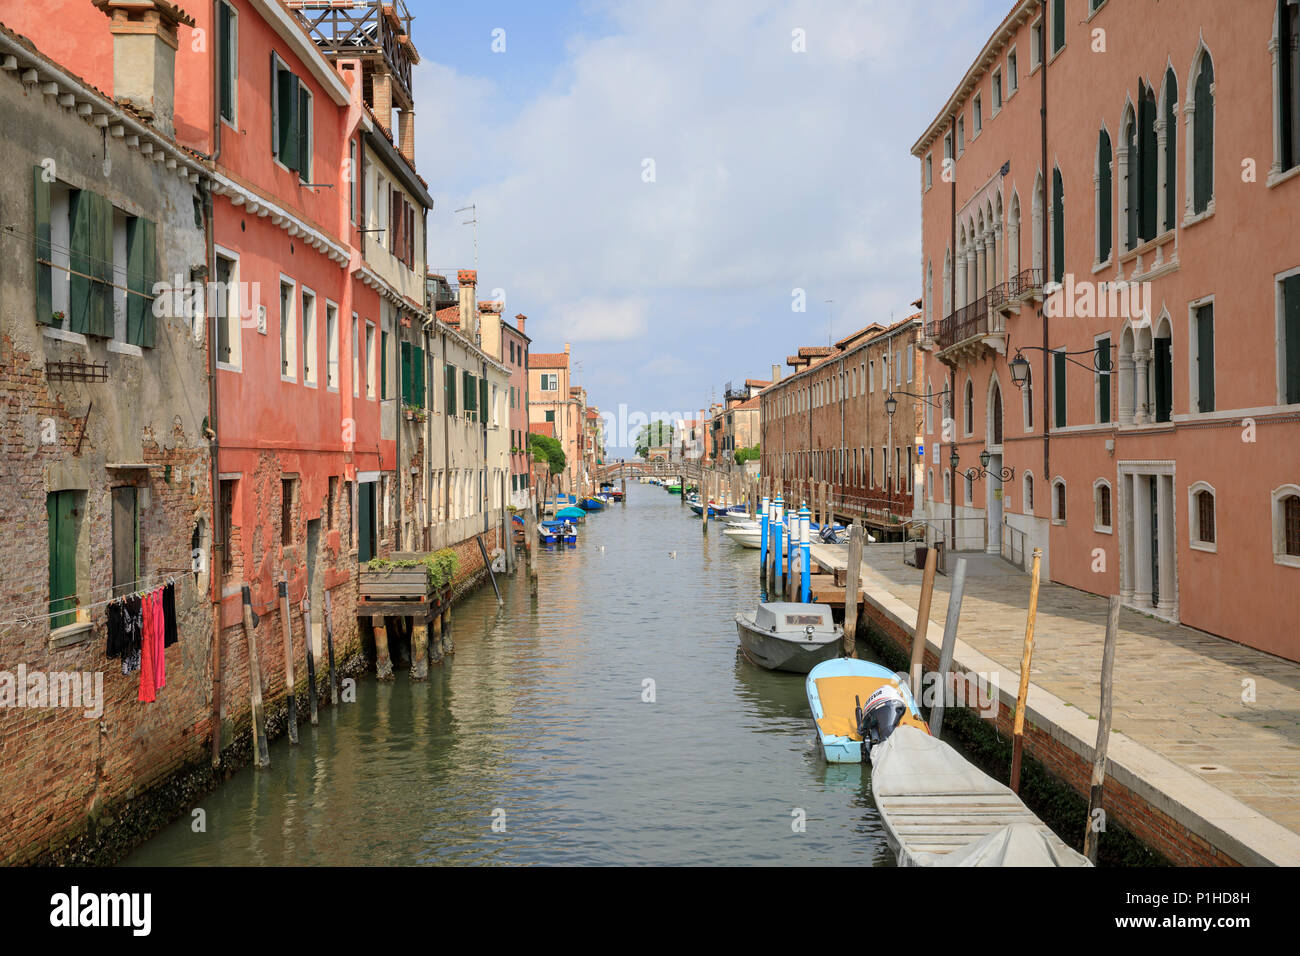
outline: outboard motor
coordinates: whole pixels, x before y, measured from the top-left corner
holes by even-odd
[[[824,543],[833,544],[839,541],[833,526],[828,523],[821,526],[819,533],[819,538]]]
[[[895,730],[907,713],[907,705],[901,693],[895,686],[887,684],[879,688],[869,697],[865,707],[859,706],[855,709],[858,722],[858,733],[862,740],[863,761],[868,759],[871,748],[884,742]]]

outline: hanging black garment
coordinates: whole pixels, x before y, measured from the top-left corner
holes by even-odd
[[[164,648],[177,643],[178,639],[175,599],[175,583],[168,583],[163,590],[162,603],[164,618]]]
[[[110,659],[121,658],[125,639],[125,627],[123,621],[123,603],[116,601],[107,605],[107,633],[106,656]]]

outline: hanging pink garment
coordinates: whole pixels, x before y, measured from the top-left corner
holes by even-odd
[[[156,655],[161,646],[161,634],[155,640],[155,633],[158,629],[155,624],[152,595],[143,595],[141,617],[142,619],[140,682],[138,702],[152,702],[156,701],[157,675]]]
[[[153,616],[153,633],[155,641],[154,652],[154,658],[156,670],[155,685],[156,691],[164,688],[166,683],[165,674],[166,669],[165,652],[165,617],[162,597],[163,593],[162,589],[157,589],[150,596],[150,605]]]

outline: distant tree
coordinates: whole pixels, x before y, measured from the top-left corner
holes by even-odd
[[[743,465],[746,461],[757,460],[761,457],[760,445],[756,444],[750,447],[737,449],[734,453],[734,458],[737,465]]]
[[[559,441],[549,436],[534,433],[530,433],[528,437],[530,450],[534,461],[548,463],[550,475],[558,475],[564,472],[567,462],[566,456]]]
[[[650,448],[672,445],[674,430],[672,425],[662,420],[656,421],[643,426],[638,433],[635,444],[635,449],[637,456],[647,460]]]

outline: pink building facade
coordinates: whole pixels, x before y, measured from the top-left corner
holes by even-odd
[[[923,214],[924,390],[950,390],[945,413],[927,424],[919,513],[959,548],[982,548],[1027,566],[1034,547],[1042,548],[1047,578],[1097,594],[1119,593],[1125,605],[1295,660],[1300,659],[1294,592],[1300,583],[1300,232],[1300,126],[1295,3],[1261,0],[1232,4],[1187,0],[1175,6],[1146,0],[1022,0],[988,39],[960,85],[911,150],[920,162]]]

